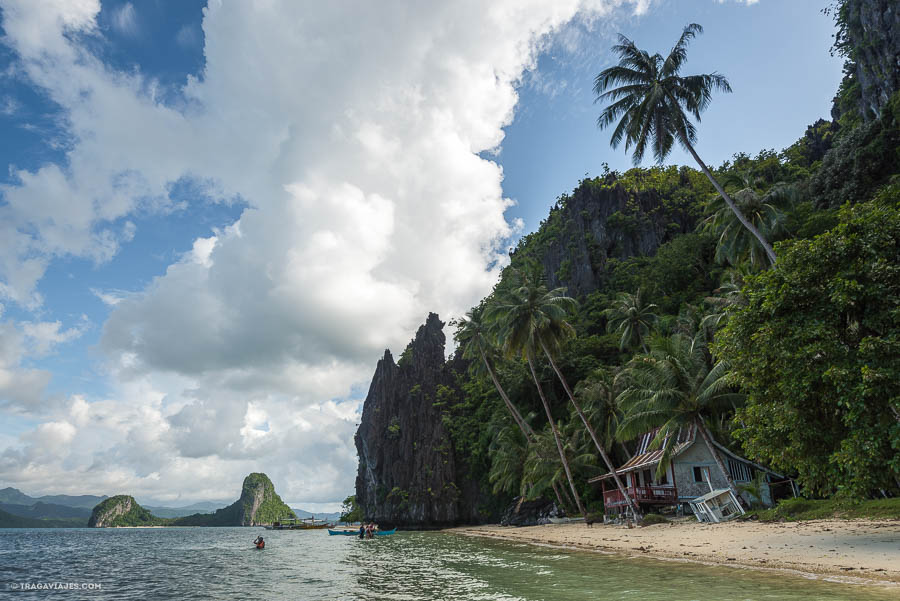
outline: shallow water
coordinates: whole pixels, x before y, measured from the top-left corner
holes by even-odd
[[[0,597],[88,599],[247,599],[476,601],[481,600],[654,600],[767,601],[796,600],[876,600],[900,598],[900,590],[809,580],[798,576],[541,548],[527,545],[470,538],[451,533],[412,532],[360,542],[356,537],[330,536],[324,531],[263,531],[268,548],[258,552],[250,543],[261,531],[254,528],[170,528],[162,529],[0,529]],[[75,587],[64,590],[22,590],[57,583],[70,583]]]

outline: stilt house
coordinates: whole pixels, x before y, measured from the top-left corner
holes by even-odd
[[[728,488],[728,484],[707,446],[694,427],[680,430],[672,454],[672,459],[664,474],[657,479],[656,471],[663,454],[662,445],[657,450],[650,450],[650,444],[659,430],[650,431],[639,437],[635,454],[623,465],[616,470],[629,494],[641,507],[642,512],[653,510],[658,511],[660,506],[680,506],[718,489]],[[781,484],[792,486],[792,482],[783,476],[737,455],[713,440],[714,445],[736,485],[749,484],[759,470],[766,474],[760,502],[767,507],[773,505],[774,499],[772,485]],[[628,504],[609,473],[590,479],[590,483],[599,483],[603,491],[604,505],[607,513],[622,513]],[[747,493],[741,493],[741,502],[748,508],[752,499]]]

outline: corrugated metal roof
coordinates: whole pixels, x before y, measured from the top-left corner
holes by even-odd
[[[653,431],[646,433],[639,439],[637,448],[639,452],[622,466],[616,470],[616,474],[622,474],[638,470],[656,465],[661,459],[664,452],[662,448],[650,451],[646,451],[659,429],[654,429]],[[673,458],[682,452],[694,442],[694,436],[695,432],[693,426],[684,431],[679,430],[678,439],[672,453]],[[587,480],[591,483],[612,477],[612,472]],[[660,447],[666,446],[664,441]]]

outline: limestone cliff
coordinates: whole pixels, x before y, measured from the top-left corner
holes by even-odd
[[[356,498],[367,520],[375,520],[384,527],[395,525],[424,528],[476,522],[483,518],[478,509],[482,494],[478,486],[467,477],[465,466],[455,455],[450,433],[444,423],[441,406],[442,399],[461,395],[455,376],[465,366],[445,360],[443,322],[432,312],[396,364],[388,350],[377,365],[363,408],[362,418],[355,439],[359,462],[356,484]]]
[[[253,526],[267,524],[286,518],[296,517],[293,511],[282,500],[275,490],[272,481],[263,473],[251,473],[244,479],[240,498],[234,503],[211,514],[196,514],[171,520],[171,525],[184,526]]]
[[[893,94],[900,89],[900,7],[896,0],[846,0],[841,9],[846,26],[845,34],[853,67],[860,86],[860,111],[865,118],[881,115],[881,109]]]
[[[294,512],[284,503],[276,492],[270,479],[264,473],[252,473],[244,479],[240,498],[234,503],[211,514],[195,514],[179,518],[167,519],[154,516],[146,509],[140,506],[131,496],[119,495],[106,499],[94,507],[87,527],[154,526],[252,526],[267,524],[288,517],[295,517]]]
[[[166,521],[152,516],[150,512],[138,504],[133,497],[126,495],[119,495],[109,498],[96,505],[88,522],[88,527],[95,528],[131,526],[147,526],[162,525]]]
[[[535,253],[533,257],[542,264],[550,288],[565,286],[570,296],[580,297],[603,287],[608,260],[653,255],[660,246],[678,234],[693,231],[697,221],[687,202],[682,204],[663,201],[655,189],[632,190],[618,183],[614,174],[582,181],[560,207],[553,209],[550,216],[538,232],[532,235],[539,237],[530,247]],[[688,177],[684,171],[680,177]]]

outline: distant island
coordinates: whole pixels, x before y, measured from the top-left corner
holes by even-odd
[[[253,526],[267,524],[287,517],[296,518],[295,513],[277,494],[271,481],[265,473],[251,473],[244,479],[240,498],[229,506],[217,510],[213,513],[197,513],[182,517],[168,518],[155,516],[147,509],[138,504],[131,495],[118,495],[105,499],[94,507],[87,526],[93,528],[117,527],[192,526],[220,527],[229,526]]]

